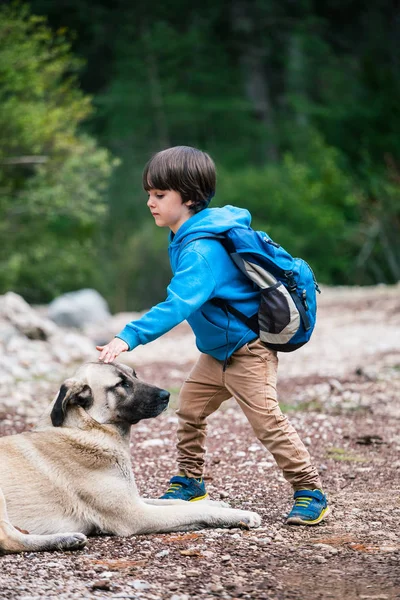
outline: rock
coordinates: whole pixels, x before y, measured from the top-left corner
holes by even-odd
[[[317,563],[322,564],[326,563],[327,561],[326,557],[325,557],[321,555],[316,555],[315,554],[314,559]]]
[[[165,442],[164,440],[158,438],[154,438],[152,439],[148,439],[137,445],[143,448],[158,447],[164,446]]]
[[[223,591],[224,589],[224,587],[219,583],[215,583],[210,585],[209,590],[213,593],[218,593]]]
[[[276,463],[274,463],[271,461],[262,461],[258,463],[258,467],[265,468],[270,468],[276,465]]]
[[[314,547],[319,549],[329,554],[336,554],[339,552],[338,549],[328,544],[318,543],[313,545],[315,546]]]
[[[338,392],[342,392],[343,391],[343,387],[341,383],[336,379],[330,379],[329,382],[330,387],[331,385],[331,389]]]
[[[94,590],[98,590],[109,591],[111,590],[111,584],[109,580],[105,579],[101,580],[97,580],[95,581],[91,584],[91,588]]]
[[[256,540],[257,544],[261,545],[262,546],[270,544],[272,541],[273,540],[269,537],[261,537],[263,538],[259,538]]]
[[[201,575],[201,572],[199,570],[193,569],[191,569],[186,571],[186,576],[189,577],[197,577]]]
[[[155,557],[158,558],[162,558],[169,555],[169,551],[170,550],[166,549],[155,554]]]
[[[132,581],[128,584],[134,589],[137,590],[145,590],[150,588],[150,584],[148,582],[141,580],[137,579]]]
[[[248,447],[248,451],[251,452],[257,452],[263,449],[262,448],[260,445],[256,444],[252,444],[252,445]]]
[[[221,556],[221,562],[227,562],[231,560],[231,556],[228,554]]]
[[[0,343],[4,344],[6,345],[12,337],[14,337],[18,335],[21,335],[17,328],[11,324],[12,323],[6,321],[2,321],[1,323],[0,321]]]
[[[168,589],[172,590],[173,591],[178,589],[179,587],[179,583],[175,581],[173,581],[168,584]]]
[[[58,297],[49,304],[48,311],[49,316],[58,326],[69,327],[82,328],[86,325],[98,323],[102,323],[110,318],[111,316],[107,303],[101,295],[94,289],[83,289],[75,292],[70,292]]]
[[[22,335],[32,340],[47,340],[49,336],[55,332],[55,325],[50,321],[40,317],[30,305],[20,296],[12,292],[9,292],[0,298],[0,318],[4,319],[10,323],[12,327],[19,331]],[[12,331],[9,329],[5,333],[3,328],[2,338],[10,339]]]

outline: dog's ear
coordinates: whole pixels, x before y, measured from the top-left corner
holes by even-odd
[[[90,407],[93,403],[92,390],[88,384],[71,379],[64,381],[61,387],[58,395],[51,412],[51,419],[53,426],[58,427],[63,424],[66,414],[67,409],[69,405],[78,405],[86,409]]]

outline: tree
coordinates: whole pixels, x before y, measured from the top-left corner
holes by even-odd
[[[47,26],[45,18],[32,15],[26,5],[14,4],[0,8],[0,235],[2,242],[0,249],[0,293],[11,288],[21,293],[30,301],[40,302],[49,300],[60,292],[89,284],[96,279],[94,261],[96,254],[95,237],[106,211],[104,194],[114,163],[108,151],[98,147],[93,139],[79,133],[79,126],[91,111],[91,99],[80,90],[77,76],[82,63],[71,53],[65,30],[54,32]]]

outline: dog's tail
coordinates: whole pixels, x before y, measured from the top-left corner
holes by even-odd
[[[80,533],[69,533],[45,535],[31,535],[16,528],[10,523],[7,512],[6,501],[0,488],[0,555],[4,554],[24,552],[28,551],[32,552],[62,550],[78,550],[85,546],[86,542],[86,536]]]

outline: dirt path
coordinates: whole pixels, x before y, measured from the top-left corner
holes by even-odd
[[[233,506],[248,507],[262,514],[262,527],[257,530],[203,530],[196,533],[142,536],[134,538],[91,538],[86,549],[77,553],[27,554],[0,558],[0,597],[19,600],[90,598],[123,598],[185,600],[195,598],[303,600],[307,598],[345,600],[392,600],[400,596],[400,288],[324,290],[320,303],[318,328],[309,346],[281,360],[279,391],[282,405],[308,447],[321,472],[333,510],[329,520],[313,528],[292,528],[284,525],[284,516],[291,507],[291,492],[268,454],[257,441],[240,410],[232,399],[210,418],[206,470],[208,490],[214,499],[222,497]],[[132,438],[133,467],[140,491],[147,496],[159,496],[174,470],[176,418],[172,410],[152,421],[145,421],[136,426]],[[140,376],[171,390],[175,401],[180,384],[195,359],[196,349],[186,327],[181,326],[157,342],[137,350],[126,358],[134,363]],[[8,408],[0,428],[1,433],[11,433],[30,425],[22,415],[17,416]]]

